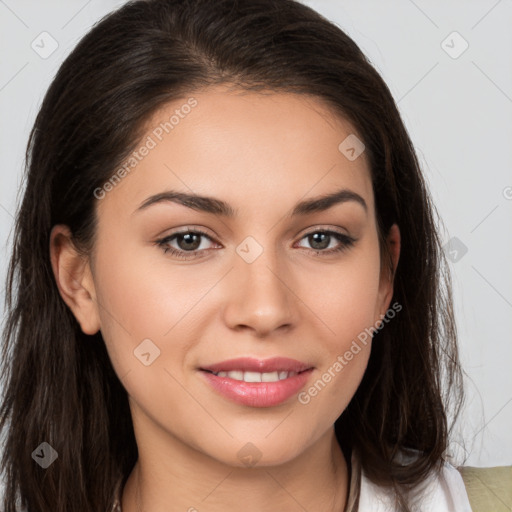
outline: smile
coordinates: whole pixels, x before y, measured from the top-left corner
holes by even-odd
[[[252,358],[240,358],[227,361],[200,368],[200,372],[211,389],[230,401],[250,407],[271,407],[284,403],[301,390],[305,385],[314,368],[308,364],[292,359],[277,357],[272,359],[260,360]]]

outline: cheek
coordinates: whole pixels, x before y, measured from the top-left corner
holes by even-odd
[[[357,335],[375,323],[375,310],[379,297],[380,260],[376,243],[368,241],[365,248],[361,246],[355,251],[328,270],[324,269],[313,276],[309,275],[303,285],[305,289],[304,296],[308,298],[308,303],[315,314],[327,326],[329,335],[325,338],[329,341],[330,353],[343,351]]]
[[[131,246],[129,240],[110,240],[108,244],[98,244],[97,262],[95,276],[101,331],[113,364],[119,376],[132,372],[130,377],[140,376],[131,382],[144,381],[148,387],[155,374],[166,369],[174,372],[185,360],[195,337],[193,326],[199,325],[203,303],[202,299],[213,286],[217,277],[210,271],[207,277],[203,273],[186,271],[166,260],[163,254],[155,260],[156,247],[143,250],[139,247]],[[146,367],[138,356],[150,352],[151,365]],[[126,250],[120,251],[120,246]]]
[[[321,367],[318,368],[317,377],[310,388],[305,390],[304,401],[310,400],[312,408],[319,414],[325,414],[325,409],[329,410],[327,421],[334,421],[343,411],[356,391],[366,369],[371,349],[372,327],[376,327],[375,322],[375,307],[378,300],[380,265],[377,241],[373,241],[336,266],[335,271],[319,275],[310,282],[314,283],[308,296],[311,301],[311,308],[328,329],[321,328],[325,334],[320,338],[323,342],[324,355]]]
[[[360,314],[358,318],[344,317],[338,320],[336,336],[332,336],[332,341],[326,343],[322,364],[317,367],[316,374],[309,387],[304,390],[299,396],[299,402],[310,407],[311,416],[321,418],[324,424],[331,425],[343,412],[356,392],[363,377],[366,369],[371,350],[371,331],[365,327],[363,321],[368,315]]]
[[[153,340],[158,348],[163,331],[168,329],[172,320],[163,314],[166,300],[170,300],[171,294],[166,298],[155,293],[154,284],[151,280],[151,276],[137,259],[136,252],[132,250],[126,240],[117,240],[112,237],[108,242],[98,243],[95,270],[96,290],[102,335],[114,365],[119,374],[132,370],[136,363],[141,364],[134,356],[134,350],[146,339]],[[172,311],[171,307],[166,311]]]
[[[184,280],[182,272],[167,265],[162,252],[159,262],[155,262],[154,253],[159,254],[157,247],[142,248],[128,239],[109,239],[108,244],[103,241],[97,255],[98,264],[95,273],[96,287],[102,324],[106,328],[114,328],[122,333],[121,338],[128,336],[135,342],[139,338],[154,336],[161,339],[192,306],[200,291],[194,282]]]
[[[185,309],[190,307],[177,284],[171,290],[169,286],[173,276],[163,277],[157,270],[144,268],[133,254],[126,253],[115,257],[116,265],[103,265],[97,270],[99,311],[101,322],[101,332],[114,368],[129,396],[157,423],[159,418],[170,422],[170,416],[161,412],[169,409],[169,403],[182,403],[184,414],[199,413],[191,404],[187,404],[183,389],[179,383],[183,380],[174,367],[181,365],[187,353],[187,338],[180,329],[182,325],[180,321],[186,313]]]

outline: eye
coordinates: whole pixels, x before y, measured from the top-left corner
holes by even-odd
[[[316,230],[318,231],[313,231],[305,235],[301,240],[306,239],[317,256],[327,255],[340,252],[348,249],[353,246],[356,240],[348,235],[331,230]],[[332,242],[335,243],[334,247],[332,247]],[[336,246],[336,241],[339,243]]]
[[[201,249],[201,238],[206,238],[212,242],[211,236],[199,229],[192,230],[188,229],[168,236],[162,239],[156,241],[156,244],[163,249],[164,253],[169,253],[181,259],[188,259],[200,257],[196,253],[206,250],[203,246]],[[170,243],[175,241],[179,248],[171,247]]]

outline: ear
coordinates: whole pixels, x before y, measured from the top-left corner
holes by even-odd
[[[66,225],[57,225],[52,228],[50,236],[50,257],[53,271],[60,295],[71,310],[80,325],[83,332],[90,335],[97,333],[100,328],[99,317],[94,283],[88,259],[78,252],[72,240],[71,232]]]
[[[400,231],[397,224],[393,224],[390,229],[385,241],[392,265],[393,270],[391,274],[387,257],[383,262],[382,260],[379,288],[379,296],[376,313],[379,321],[381,320],[381,315],[384,316],[389,308],[393,293],[394,275],[399,261],[401,242]]]

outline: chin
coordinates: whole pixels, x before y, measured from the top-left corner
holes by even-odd
[[[251,468],[279,466],[285,464],[301,455],[306,448],[306,444],[303,439],[292,439],[288,436],[280,436],[274,431],[267,439],[251,437],[252,441],[235,441],[235,450],[234,457],[223,458],[225,463],[231,466],[242,468]],[[268,439],[273,436],[272,440]]]

